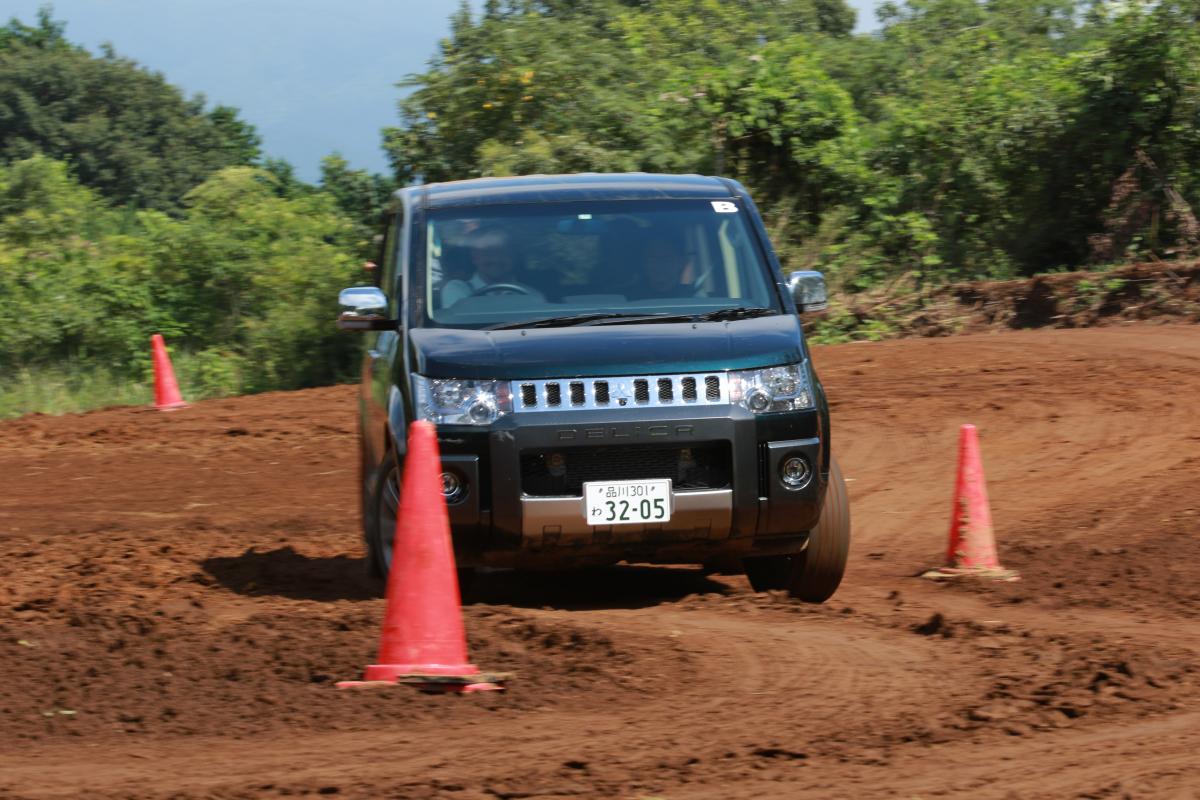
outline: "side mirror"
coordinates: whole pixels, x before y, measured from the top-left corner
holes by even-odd
[[[828,305],[827,298],[827,292],[823,274],[818,271],[801,270],[793,272],[789,275],[787,282],[794,299],[798,313],[805,314],[825,311]]]
[[[342,330],[354,331],[375,330],[391,330],[396,328],[396,321],[387,316],[388,299],[381,289],[371,286],[361,286],[344,289],[340,292],[338,300],[341,311],[337,320],[337,327]]]

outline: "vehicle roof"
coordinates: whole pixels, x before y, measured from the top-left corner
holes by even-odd
[[[431,208],[492,204],[567,201],[654,199],[723,198],[733,196],[730,187],[723,179],[708,176],[640,173],[583,173],[577,174],[481,178],[416,186],[406,190],[419,193],[424,207]]]

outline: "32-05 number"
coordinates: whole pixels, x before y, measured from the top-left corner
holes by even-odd
[[[604,519],[605,522],[626,522],[631,521],[629,514],[636,508],[642,520],[658,520],[665,519],[667,515],[665,503],[661,497],[653,499],[643,499],[635,506],[626,500],[612,501],[605,501],[607,515]]]

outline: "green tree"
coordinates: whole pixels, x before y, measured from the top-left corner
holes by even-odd
[[[36,26],[27,26],[14,19],[0,31],[0,160],[13,161],[41,154],[69,163],[78,180],[119,204],[177,211],[180,197],[212,173],[226,166],[252,163],[259,158],[259,139],[253,128],[239,118],[234,109],[221,105],[206,111],[203,97],[187,99],[159,73],[150,72],[107,48],[97,57],[65,40],[63,23],[52,20],[49,10],[42,9]]]
[[[402,83],[416,89],[400,104],[401,126],[385,131],[385,143],[398,179],[440,180],[510,172],[655,169],[677,171],[711,159],[722,144],[701,130],[710,120],[692,102],[733,63],[744,61],[766,42],[804,33],[844,36],[853,25],[853,12],[839,0],[778,0],[774,2],[704,2],[701,8],[681,0],[641,2],[549,3],[515,0],[487,4],[477,20],[465,5],[451,20],[451,36],[442,42],[429,70]]]
[[[865,286],[889,276],[908,275],[920,282],[1026,273],[1147,250],[1162,253],[1200,247],[1200,225],[1191,206],[1200,196],[1199,32],[1195,2],[1084,4],[1071,0],[917,0],[883,5],[879,35],[848,36],[853,17],[842,3],[778,2],[537,2],[488,2],[478,17],[461,8],[429,69],[406,83],[416,89],[401,104],[401,126],[386,133],[388,151],[400,180],[441,180],[479,175],[592,170],[694,171],[734,175],[755,190],[784,254],[846,276],[850,286]]]
[[[1091,26],[1095,32],[1089,46],[1072,55],[1066,72],[1080,89],[1061,143],[1054,192],[1040,211],[1056,205],[1060,234],[1055,243],[1073,261],[1118,259],[1174,250],[1194,251],[1200,243],[1200,230],[1193,204],[1200,200],[1200,8],[1188,1],[1148,4],[1136,3],[1106,12],[1100,7],[1093,12]]]
[[[368,259],[376,257],[374,240],[380,229],[382,217],[395,186],[394,182],[382,176],[350,168],[348,162],[335,152],[321,160],[320,190],[329,194],[342,212],[356,222],[358,250],[361,256]]]

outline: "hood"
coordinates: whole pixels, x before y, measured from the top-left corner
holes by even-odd
[[[775,316],[724,322],[611,325],[490,331],[455,329],[419,328],[408,331],[415,372],[431,377],[454,377],[470,379],[531,379],[557,377],[597,377],[644,374],[669,374],[753,368],[798,362],[805,356],[798,318],[788,313]]]

